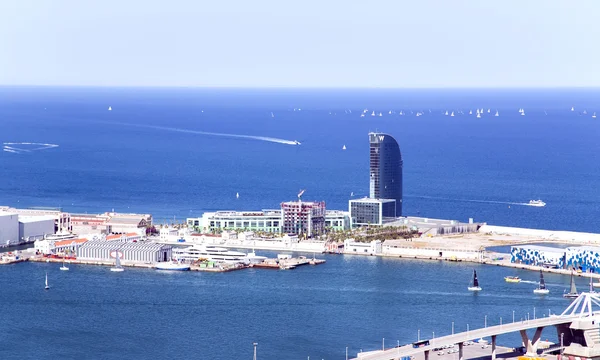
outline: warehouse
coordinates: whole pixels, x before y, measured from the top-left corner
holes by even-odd
[[[15,245],[19,243],[19,228],[18,215],[13,213],[0,213],[0,246],[9,245]]]
[[[117,251],[119,252],[121,260],[134,263],[153,263],[167,261],[171,258],[172,246],[148,242],[126,242],[88,241],[80,246],[76,257],[81,260],[102,261],[115,260]]]
[[[19,235],[20,239],[24,242],[31,242],[36,240],[43,239],[46,235],[55,234],[55,219],[53,216],[49,216],[19,216]]]

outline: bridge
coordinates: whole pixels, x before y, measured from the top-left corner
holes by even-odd
[[[486,337],[491,337],[491,354],[492,360],[496,360],[496,336],[519,331],[527,351],[526,356],[537,357],[537,346],[544,328],[550,326],[555,326],[563,331],[567,341],[565,344],[569,344],[573,341],[586,341],[582,348],[591,348],[597,344],[597,353],[600,357],[600,335],[598,328],[600,317],[600,310],[594,312],[594,306],[600,309],[600,296],[596,293],[583,293],[578,297],[559,315],[552,315],[542,318],[509,323],[481,328],[418,342],[418,343],[376,352],[360,353],[356,359],[363,360],[399,360],[404,357],[412,356],[424,352],[425,360],[429,360],[429,353],[435,349],[445,346],[452,346],[458,344],[459,350],[458,360],[464,360],[463,346],[465,342]],[[526,331],[530,329],[536,329],[533,337],[529,338]],[[582,330],[582,334],[574,334],[572,329]],[[590,356],[590,350],[584,351]],[[583,334],[587,329],[589,334]]]

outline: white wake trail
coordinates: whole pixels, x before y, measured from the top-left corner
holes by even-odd
[[[299,145],[300,143],[296,141],[270,137],[247,135],[235,134],[223,133],[200,131],[187,129],[167,127],[160,126],[139,124],[123,123],[103,122],[108,124],[138,127],[154,129],[168,131],[201,135],[216,136],[245,139],[264,141],[282,144],[291,145]]]
[[[407,197],[410,197],[426,199],[441,200],[461,202],[487,203],[492,204],[516,205],[523,206],[532,206],[528,203],[513,202],[501,201],[486,200],[466,199],[461,199],[441,197],[425,196],[412,196],[408,195]]]

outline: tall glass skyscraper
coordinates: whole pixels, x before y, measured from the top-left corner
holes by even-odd
[[[403,162],[399,146],[396,140],[388,134],[369,132],[370,150],[370,198],[375,199],[396,199],[396,209],[395,216],[398,217],[402,216],[402,172]]]

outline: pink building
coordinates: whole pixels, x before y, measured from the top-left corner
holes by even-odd
[[[282,232],[285,234],[295,234],[300,236],[311,237],[316,236],[322,233],[324,229],[325,219],[325,202],[305,202],[300,200],[281,203],[282,215],[283,221]]]

